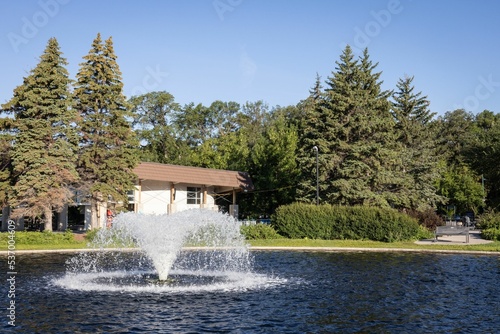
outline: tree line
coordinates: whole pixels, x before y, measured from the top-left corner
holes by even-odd
[[[50,39],[39,63],[15,90],[12,99],[1,107],[5,117],[0,118],[0,203],[13,207],[13,216],[43,216],[46,221],[51,221],[52,212],[60,210],[64,204],[71,203],[74,189],[87,193],[94,208],[102,199],[126,200],[126,192],[133,188],[135,178],[132,171],[139,161],[146,161],[221,169],[249,171],[256,191],[239,194],[240,213],[246,218],[272,214],[278,206],[295,202],[392,207],[399,210],[436,211],[450,215],[498,208],[499,203],[500,115],[487,110],[475,115],[461,109],[450,111],[438,117],[431,110],[428,98],[414,88],[412,76],[402,77],[392,91],[382,89],[381,73],[366,50],[357,58],[348,46],[343,50],[330,75],[323,81],[318,75],[306,97],[295,105],[269,107],[263,100],[242,104],[217,100],[208,106],[192,103],[181,106],[170,93],[163,91],[152,92],[126,99],[111,37],[104,42],[98,34],[80,67],[74,82],[69,78],[64,59],[55,38]]]

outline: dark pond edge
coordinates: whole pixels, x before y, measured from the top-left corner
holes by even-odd
[[[467,254],[500,256],[500,252],[494,251],[480,251],[458,250],[432,249],[391,248],[367,248],[345,247],[278,247],[253,246],[248,248],[251,251],[292,251],[315,252],[367,252],[416,253],[432,253],[455,254]],[[136,248],[111,248],[101,249],[84,248],[80,249],[58,249],[36,250],[15,250],[16,255],[25,254],[64,253],[96,252],[103,251],[115,251],[132,252],[141,250]],[[187,247],[183,249],[191,250],[198,249],[205,249],[201,247]],[[0,251],[0,255],[10,255],[8,251]]]

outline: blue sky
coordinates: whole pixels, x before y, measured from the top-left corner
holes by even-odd
[[[307,97],[318,73],[323,81],[334,71],[342,49],[349,43],[358,55],[366,46],[373,61],[379,63],[377,70],[382,71],[383,89],[394,89],[398,79],[406,75],[414,76],[415,89],[429,97],[432,111],[442,115],[447,111],[462,107],[475,114],[485,109],[500,113],[500,67],[498,63],[500,52],[500,1],[446,0],[356,0],[346,1],[329,0],[145,0],[141,1],[107,0],[23,0],[1,2],[0,43],[0,103],[8,102],[14,89],[37,63],[49,38],[56,37],[69,64],[68,69],[72,79],[98,32],[106,39],[112,35],[119,65],[123,74],[124,92],[127,97],[157,90],[169,91],[181,105],[192,102],[210,105],[214,100],[245,102],[263,100],[271,107],[292,105]]]

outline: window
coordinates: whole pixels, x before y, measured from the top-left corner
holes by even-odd
[[[135,192],[134,190],[131,190],[127,191],[127,200],[129,204],[131,203],[135,203]]]
[[[201,188],[197,187],[187,187],[187,204],[200,204],[201,202]]]

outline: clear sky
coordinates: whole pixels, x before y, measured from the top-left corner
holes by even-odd
[[[91,44],[99,31],[105,40],[112,35],[119,65],[123,74],[124,92],[127,97],[157,90],[169,91],[181,105],[192,102],[210,105],[214,100],[245,102],[263,100],[271,107],[295,104],[306,97],[318,73],[324,81],[334,71],[342,49],[349,43],[358,56],[366,46],[373,61],[379,63],[377,70],[382,71],[383,89],[394,89],[398,79],[406,75],[414,76],[415,89],[429,97],[432,111],[441,114],[462,107],[475,114],[485,109],[500,113],[500,1],[490,0],[349,0],[149,0],[136,1],[116,0],[20,0],[0,2],[0,104],[11,99],[13,90],[37,63],[50,37],[56,37],[67,61],[70,76],[74,79],[83,57],[89,52]]]

